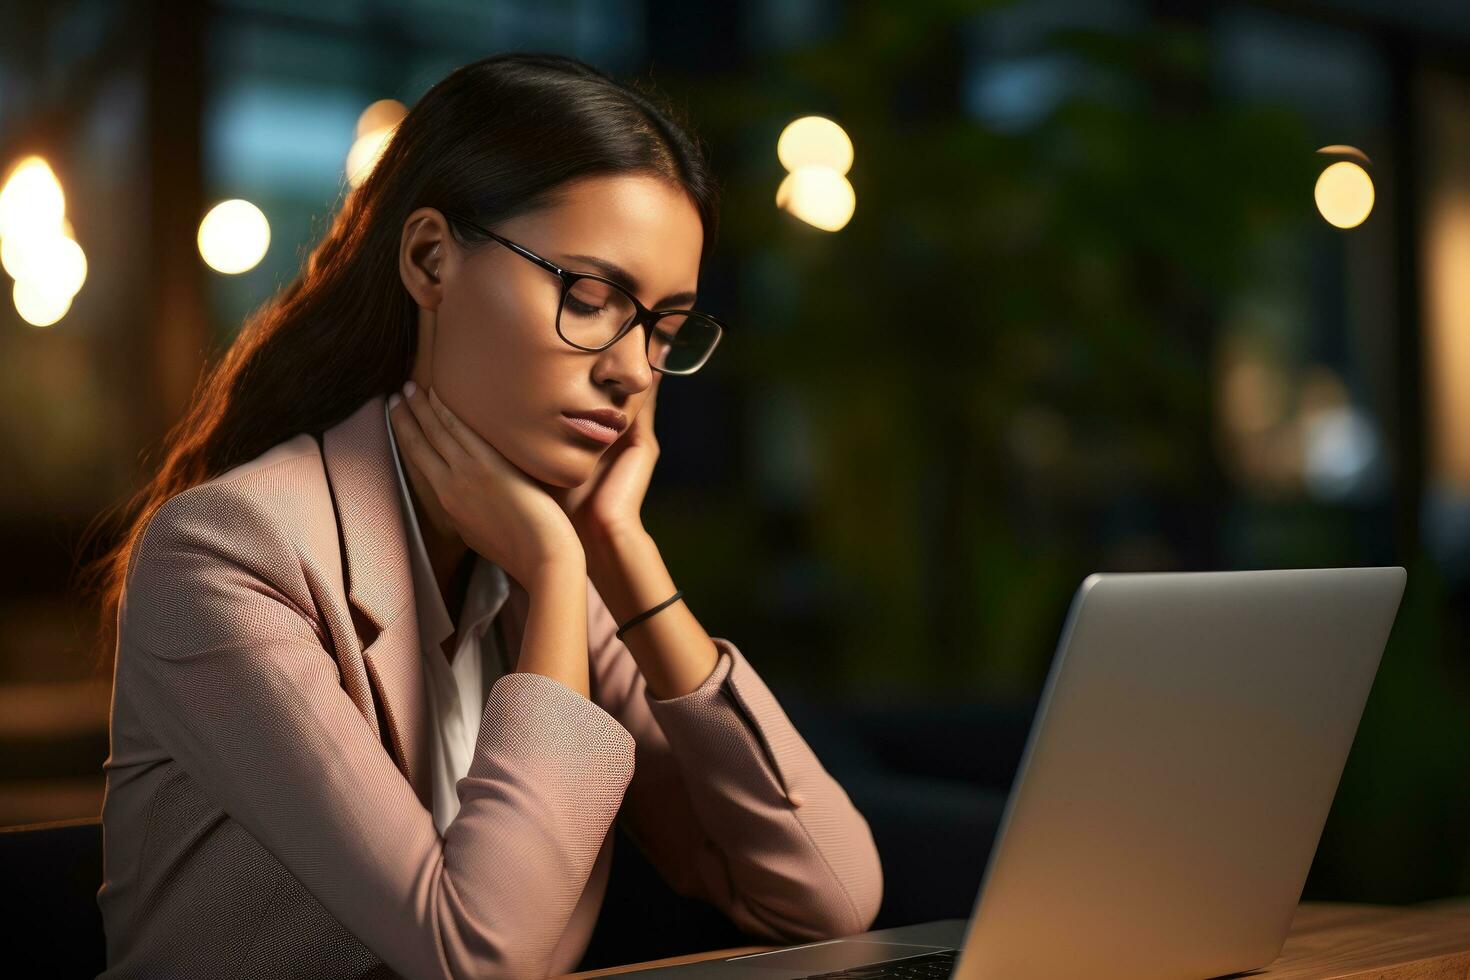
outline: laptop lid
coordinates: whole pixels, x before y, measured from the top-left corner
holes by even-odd
[[[955,969],[956,980],[1077,976],[1095,978],[1208,977],[1263,967],[1282,948],[1404,589],[1403,567],[1095,575],[1083,581],[1071,605]]]

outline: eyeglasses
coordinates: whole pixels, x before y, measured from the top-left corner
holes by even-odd
[[[724,324],[714,316],[690,310],[650,311],[622,285],[599,275],[570,271],[483,227],[461,214],[439,209],[448,218],[494,240],[560,278],[562,285],[556,318],[557,336],[576,349],[592,352],[607,349],[640,324],[647,326],[646,349],[650,366],[663,374],[690,375],[704,365],[723,336]]]

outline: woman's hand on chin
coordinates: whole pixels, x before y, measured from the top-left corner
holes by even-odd
[[[664,375],[660,373],[655,376],[648,399],[626,431],[602,453],[592,473],[584,483],[574,488],[548,488],[548,493],[559,503],[586,547],[620,533],[642,530],[641,510],[659,454],[659,446],[654,433],[654,418],[658,389]]]

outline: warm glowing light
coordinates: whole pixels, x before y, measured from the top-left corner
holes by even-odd
[[[371,131],[357,139],[349,151],[345,168],[349,185],[353,187],[359,186],[372,172],[387,146],[395,130],[394,126]]]
[[[812,115],[796,119],[784,128],[777,142],[777,157],[789,172],[777,189],[775,199],[777,206],[813,226],[828,231],[839,231],[851,218],[855,209],[855,191],[845,176],[853,163],[853,145],[840,125],[825,117]]]
[[[20,232],[13,232],[0,239],[0,266],[13,280],[26,277],[28,270],[35,264],[33,258],[38,250],[35,244],[45,236]]]
[[[73,296],[78,292],[85,281],[87,273],[87,260],[84,252],[78,243],[72,238],[63,236],[55,240],[52,256],[52,266],[45,272],[35,277],[49,282],[52,287]]]
[[[386,148],[397,126],[407,114],[407,106],[395,99],[382,99],[371,104],[360,114],[356,127],[356,137],[347,157],[345,171],[350,186],[357,187],[370,175]]]
[[[1335,144],[1319,148],[1316,152],[1319,154],[1336,157],[1348,157],[1358,162],[1365,167],[1371,166],[1371,162],[1366,153],[1354,146],[1343,144]]]
[[[1222,358],[1221,387],[1219,405],[1224,420],[1234,436],[1253,437],[1269,432],[1286,414],[1287,392],[1286,380],[1271,362],[1251,352],[1234,350]]]
[[[256,205],[241,199],[231,199],[218,204],[208,212],[201,222],[198,233],[198,247],[205,262],[216,271],[227,274],[237,274],[255,267],[267,252],[270,238],[269,221]]]
[[[357,123],[355,136],[359,138],[371,132],[396,126],[407,114],[407,107],[397,99],[382,99],[370,104],[360,115]]]
[[[33,326],[46,327],[58,322],[67,312],[72,302],[72,294],[55,289],[49,284],[35,280],[22,279],[15,282],[12,291],[14,304],[21,317]]]
[[[80,246],[60,229],[55,229],[48,233],[8,235],[0,243],[0,263],[13,279],[43,282],[46,288],[74,296],[85,280],[87,267],[85,255]]]
[[[1357,162],[1341,160],[1328,166],[1319,177],[1315,186],[1314,196],[1319,211],[1328,222],[1339,228],[1348,229],[1361,224],[1368,216],[1374,204],[1374,186],[1368,174]]]
[[[43,158],[34,155],[23,158],[10,172],[0,190],[0,265],[15,280],[11,296],[17,311],[26,322],[39,327],[50,326],[64,317],[87,275],[86,254],[72,237],[72,227],[65,217],[65,196],[57,177]]]
[[[838,231],[847,224],[855,211],[855,192],[848,180],[835,170],[821,165],[813,165],[799,168],[786,176],[776,193],[776,205],[799,219],[825,231]]]
[[[777,154],[780,161],[787,170],[793,172],[803,167],[820,166],[832,169],[839,175],[848,173],[853,161],[853,148],[850,138],[840,125],[828,118],[814,115],[800,118],[787,125],[778,139]]]
[[[60,228],[65,209],[64,195],[60,184],[52,170],[43,158],[33,155],[22,159],[12,170],[0,191],[0,237],[46,232]]]

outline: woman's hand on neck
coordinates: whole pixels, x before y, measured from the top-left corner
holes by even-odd
[[[436,497],[427,479],[416,468],[408,458],[402,460],[408,480],[410,495],[428,558],[441,594],[447,605],[452,577],[468,551],[468,547],[460,536]]]
[[[438,585],[447,607],[449,601],[451,581],[468,548],[441,505],[429,481],[405,454],[401,458],[410,488],[410,493],[426,551]],[[427,324],[420,323],[420,353],[410,371],[410,378],[425,391],[433,384],[431,370],[437,322],[430,311]]]

